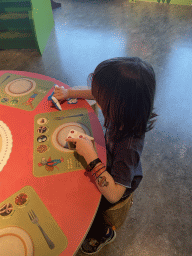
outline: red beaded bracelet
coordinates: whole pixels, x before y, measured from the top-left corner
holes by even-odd
[[[105,165],[102,163],[101,163],[99,164],[95,167],[93,168],[91,172],[94,172],[92,171],[97,172],[95,171],[99,170],[100,167]]]
[[[101,163],[99,164],[95,167],[93,168],[91,172],[93,173],[94,171],[94,173],[98,171],[102,165],[103,167],[104,165],[105,164]]]
[[[86,167],[86,171],[89,172],[93,170],[97,164],[101,162],[102,161],[98,158],[96,159],[89,163],[90,164]]]
[[[94,178],[97,179],[99,177],[102,172],[101,170],[104,168],[107,168],[104,166],[102,167],[98,170],[96,171],[92,171],[92,176],[96,177]]]
[[[105,171],[106,173],[106,168],[105,170],[101,171],[97,174],[96,181]]]

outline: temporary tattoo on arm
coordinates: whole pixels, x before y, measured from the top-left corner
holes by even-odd
[[[106,186],[106,188],[109,184],[110,183],[106,181],[106,177],[104,176],[98,178],[98,182],[99,186],[103,187]]]

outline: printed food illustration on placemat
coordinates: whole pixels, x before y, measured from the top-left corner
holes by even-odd
[[[93,137],[91,126],[88,114],[88,111],[84,108],[75,109],[48,113],[42,113],[35,116],[34,125],[34,143],[33,166],[33,173],[35,177],[39,177],[46,176],[84,169],[86,168],[86,163],[83,157],[77,154],[76,150],[69,149],[68,144],[65,140],[67,137],[70,131],[74,129],[82,134],[86,134]]]
[[[0,78],[0,104],[1,104],[29,111],[33,111],[42,100],[49,91],[54,85],[54,83],[49,81],[33,78],[13,74],[9,73],[4,73]]]
[[[30,186],[26,186],[16,193],[5,200],[4,202],[0,203],[0,255],[3,256],[11,255],[12,256],[55,256],[59,255],[66,249],[67,245],[67,239],[58,225],[37,194],[34,189]]]
[[[13,142],[12,137],[11,131],[10,130],[8,126],[2,121],[0,121],[0,172],[2,171],[5,165],[6,165],[11,153],[12,149]]]

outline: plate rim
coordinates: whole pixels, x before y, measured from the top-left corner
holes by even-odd
[[[2,145],[0,153],[0,164],[2,164],[2,166],[0,168],[0,172],[2,171],[5,165],[6,165],[12,151],[13,144],[13,140],[11,131],[7,125],[7,124],[0,120],[0,134],[3,134],[3,136],[1,136],[2,140]]]
[[[9,95],[15,97],[21,97],[26,95],[32,92],[36,87],[36,82],[33,80],[29,78],[19,78],[15,79],[9,82],[5,87],[5,92]],[[32,88],[28,91],[24,93],[20,94],[15,94],[9,91],[8,89],[11,84],[15,81],[17,80],[30,80],[28,81],[32,82]]]
[[[8,230],[8,234],[12,234],[17,236],[21,241],[23,240],[24,244],[24,248],[26,245],[25,256],[33,256],[34,254],[34,246],[33,241],[30,235],[27,231],[20,227],[16,226],[9,226],[1,228],[0,229],[0,239],[4,233],[5,234],[6,230]],[[23,239],[22,235],[23,233],[25,236]],[[30,242],[30,245],[26,243],[29,242]],[[22,234],[19,234],[21,233],[22,231]],[[28,239],[28,241],[25,240]],[[12,230],[14,231],[11,231]]]
[[[73,152],[74,150],[69,149],[61,147],[57,142],[57,133],[58,135],[59,128],[61,128],[60,130],[64,128],[66,126],[77,126],[82,128],[85,132],[85,134],[87,134],[86,130],[87,130],[89,134],[87,135],[91,136],[91,134],[90,130],[86,125],[79,122],[71,122],[69,123],[65,123],[57,127],[54,131],[51,137],[51,140],[52,144],[54,147],[55,148],[60,151],[65,152]],[[85,128],[85,129],[82,127],[81,126],[82,124]],[[56,144],[56,142],[58,146],[57,148]],[[55,145],[54,143],[55,141]],[[80,125],[77,125],[78,124]]]

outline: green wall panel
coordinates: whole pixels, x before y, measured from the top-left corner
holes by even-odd
[[[9,49],[34,48],[38,50],[41,55],[45,48],[54,24],[52,9],[50,0],[24,0],[20,1],[14,0],[0,0],[0,11],[1,9],[0,18],[0,29],[1,33],[0,40],[0,49]]]

